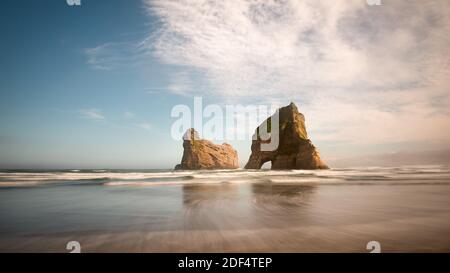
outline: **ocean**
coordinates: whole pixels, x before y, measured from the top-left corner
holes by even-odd
[[[68,242],[79,242],[82,252],[369,252],[366,246],[371,241],[379,242],[382,252],[450,252],[450,169],[448,165],[419,166],[346,168],[326,170],[289,170],[283,171],[261,170],[182,171],[160,170],[0,170],[0,252],[70,252],[66,248]]]

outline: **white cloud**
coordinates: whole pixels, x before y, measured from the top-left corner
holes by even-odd
[[[125,118],[130,119],[135,117],[135,114],[133,112],[127,111],[125,113],[124,111],[124,116]]]
[[[168,86],[167,85],[167,90],[175,94],[182,95],[186,95],[193,92],[194,89],[192,85],[193,85],[192,81],[191,81],[189,73],[186,71],[182,72],[174,73],[174,74],[170,76],[170,82]]]
[[[88,119],[95,120],[103,120],[105,119],[104,115],[103,115],[101,110],[93,108],[89,109],[80,109],[79,112],[82,116]]]
[[[174,66],[168,86],[150,89],[150,93],[170,92],[180,95],[213,95],[220,98],[241,100],[247,97],[251,103],[273,103],[281,105],[295,100],[306,117],[313,138],[321,141],[372,144],[401,141],[413,141],[450,140],[450,43],[450,4],[448,0],[425,1],[421,0],[384,0],[382,6],[368,6],[366,0],[288,0],[274,1],[266,0],[242,1],[143,0],[152,19],[158,19],[158,28],[140,42],[109,43],[85,50],[92,68],[109,70],[150,60],[147,55],[152,53],[161,61]],[[146,130],[152,128],[148,123],[136,125]]]
[[[87,63],[92,69],[109,71],[125,67],[128,68],[137,66],[145,62],[146,57],[150,54],[145,45],[145,40],[142,42],[111,42],[102,44],[95,47],[85,49],[85,54],[87,57]]]
[[[152,127],[151,124],[147,123],[138,123],[140,124],[136,124],[136,126],[147,131],[151,130]]]
[[[203,72],[212,93],[226,96],[281,95],[290,97],[300,95],[307,96],[312,92],[327,90],[343,90],[351,88],[380,89],[409,86],[423,81],[439,69],[437,60],[448,56],[449,6],[448,0],[428,2],[418,1],[385,1],[382,6],[368,6],[365,0],[325,1],[310,0],[302,1],[293,0],[279,1],[228,1],[148,0],[149,12],[160,20],[162,26],[153,39],[152,49],[163,62]]]
[[[408,1],[398,0],[383,1],[383,6],[369,6],[365,0],[320,1],[316,0],[252,1],[233,1],[145,0],[150,16],[159,20],[161,28],[151,36],[149,47],[161,61],[176,66],[188,76],[193,74],[201,76],[186,93],[197,93],[200,85],[203,95],[216,95],[223,98],[250,98],[254,101],[276,102],[280,104],[296,101],[305,114],[314,138],[324,141],[340,141],[356,143],[380,143],[406,141],[450,140],[450,56],[450,2],[446,0],[429,1],[415,0]],[[178,81],[174,76],[174,84],[187,82],[186,78]]]

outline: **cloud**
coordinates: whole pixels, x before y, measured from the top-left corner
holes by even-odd
[[[86,50],[89,65],[94,69],[111,70],[126,67],[134,67],[151,60],[150,54],[172,67],[168,85],[149,89],[150,94],[169,92],[184,96],[199,95],[217,97],[223,102],[233,100],[243,104],[246,98],[250,103],[272,103],[280,105],[295,101],[306,116],[311,137],[323,143],[375,144],[404,141],[450,140],[450,53],[448,33],[450,33],[450,4],[448,0],[427,1],[417,0],[382,0],[383,6],[369,6],[365,0],[353,0],[331,1],[327,0],[235,1],[143,0],[153,27],[150,34],[139,41],[106,43]],[[146,131],[152,129],[149,123],[135,124]],[[102,117],[101,112],[93,112]]]
[[[83,117],[88,119],[100,121],[98,120],[105,120],[105,118],[103,114],[101,113],[102,111],[98,109],[92,108],[90,109],[80,109],[79,112]]]
[[[147,131],[151,130],[152,127],[151,124],[147,123],[138,123],[140,124],[136,124],[136,126]]]
[[[154,36],[152,47],[156,56],[164,62],[203,72],[212,92],[220,95],[251,96],[256,92],[260,95],[295,95],[301,91],[303,95],[320,90],[341,90],[351,88],[375,89],[400,88],[416,85],[424,81],[438,69],[440,57],[448,58],[449,8],[448,1],[436,1],[432,3],[420,1],[387,1],[381,6],[368,6],[365,0],[335,1],[319,1],[315,0],[297,1],[223,1],[153,0],[147,2],[150,14],[157,17],[161,23],[159,32]]]
[[[170,77],[170,82],[167,87],[167,90],[171,92],[172,93],[179,95],[188,95],[193,92],[194,88],[193,89],[193,84],[187,71],[183,71],[185,72],[180,72],[172,74]]]
[[[417,0],[406,1],[398,0],[383,1],[383,6],[369,6],[365,0],[325,1],[312,0],[250,1],[231,1],[145,0],[149,16],[159,21],[159,30],[148,37],[148,47],[160,61],[173,65],[183,72],[184,78],[173,77],[172,92],[176,92],[188,82],[196,88],[183,88],[183,94],[201,94],[241,100],[283,103],[293,100],[300,103],[300,109],[305,113],[314,136],[324,141],[342,141],[356,143],[376,143],[415,140],[450,139],[450,80],[450,37],[450,4],[448,0],[427,1]]]
[[[87,57],[87,63],[92,69],[109,71],[124,68],[136,67],[145,63],[146,58],[150,53],[144,44],[146,44],[145,39],[140,42],[111,42],[102,44],[95,47],[85,49],[84,52]]]
[[[127,111],[125,112],[124,113],[124,117],[128,119],[134,118],[135,116],[136,115],[132,112]]]

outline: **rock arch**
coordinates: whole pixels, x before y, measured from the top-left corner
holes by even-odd
[[[258,135],[258,139],[252,141],[251,154],[248,162],[245,167],[247,169],[261,169],[264,163],[272,161],[272,169],[328,169],[328,166],[322,162],[318,151],[308,138],[305,126],[305,120],[303,115],[298,110],[296,104],[292,103],[291,104],[278,110],[279,120],[279,143],[278,148],[274,151],[261,151],[261,144],[266,143],[259,138],[258,132],[264,123],[269,124],[274,116],[270,117],[260,126],[256,130],[255,134]]]

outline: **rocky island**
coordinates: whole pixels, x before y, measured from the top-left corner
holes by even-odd
[[[281,108],[277,111],[279,120],[278,133],[278,147],[271,151],[266,151],[261,149],[262,145],[271,142],[271,139],[263,140],[259,137],[264,124],[268,129],[270,135],[270,126],[275,116],[268,117],[255,131],[255,136],[251,146],[251,154],[248,162],[245,167],[247,169],[261,169],[264,163],[271,161],[273,170],[282,169],[303,169],[307,170],[318,169],[328,169],[328,167],[321,159],[319,153],[308,137],[305,125],[305,118],[298,110],[297,106],[293,102],[289,105]],[[183,143],[184,151],[181,163],[175,166],[175,170],[227,169],[235,169],[239,168],[238,157],[236,150],[229,144],[216,145],[210,141],[200,138],[197,131],[192,128],[187,130],[183,137]]]
[[[200,139],[196,130],[192,128],[187,130],[187,131],[183,137],[183,143],[184,151],[181,164],[176,165],[175,170],[189,170],[212,169],[235,169],[239,168],[238,157],[236,150],[230,145],[226,143],[221,145],[217,145],[208,140]]]
[[[321,159],[319,153],[308,137],[305,125],[305,118],[298,110],[297,106],[293,103],[278,110],[279,120],[279,139],[278,148],[273,151],[261,151],[261,144],[270,142],[270,139],[266,141],[261,140],[259,134],[261,126],[257,128],[255,133],[257,137],[252,142],[251,150],[252,152],[248,162],[245,167],[247,169],[260,169],[264,163],[271,161],[272,165],[271,169],[328,169],[328,167]],[[270,125],[271,121],[274,116],[267,119],[264,123]]]

